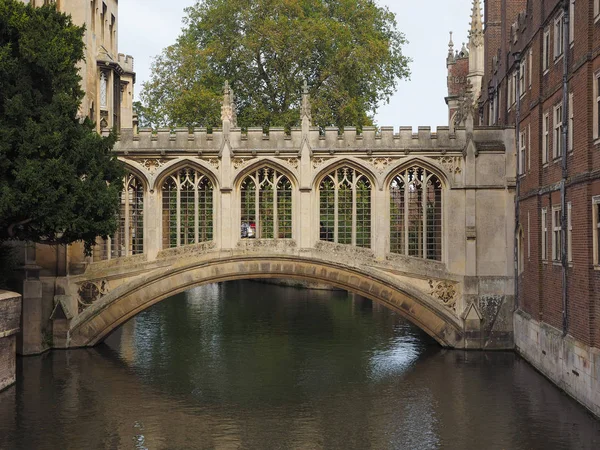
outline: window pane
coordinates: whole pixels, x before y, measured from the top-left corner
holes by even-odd
[[[241,238],[254,238],[256,234],[256,185],[252,176],[248,176],[242,183],[241,192]]]
[[[292,237],[292,189],[290,181],[286,177],[282,177],[278,182],[277,191],[277,207],[278,215],[277,219],[278,233],[278,238],[291,239]]]
[[[428,181],[427,186],[427,236],[427,259],[441,261],[441,244],[442,204],[441,200],[442,192],[440,180],[435,176],[431,176]]]
[[[320,240],[334,242],[335,218],[335,187],[333,179],[329,175],[320,183]]]
[[[359,247],[369,248],[371,244],[371,190],[369,180],[365,177],[361,177],[357,183],[356,194],[357,198],[356,203],[357,216],[356,225],[356,245]]]
[[[424,171],[422,168],[412,168],[407,171],[408,187],[408,256],[423,257],[423,186],[422,186]]]
[[[402,176],[398,175],[392,181],[390,189],[390,252],[401,254],[406,254],[405,243],[405,185]]]

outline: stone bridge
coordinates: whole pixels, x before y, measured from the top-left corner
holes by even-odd
[[[93,257],[82,257],[74,248],[68,258],[69,273],[56,283],[52,321],[52,346],[74,347],[95,345],[121,324],[158,301],[197,285],[229,280],[259,278],[288,278],[317,281],[355,292],[390,307],[424,330],[446,348],[513,348],[512,327],[514,260],[514,180],[506,177],[514,172],[514,133],[496,128],[474,128],[469,117],[464,128],[419,128],[417,134],[410,128],[363,128],[360,134],[354,127],[321,129],[310,126],[310,116],[303,114],[301,127],[289,130],[238,129],[235,125],[234,108],[226,90],[221,130],[122,130],[115,152],[128,169],[122,200],[119,230],[110,239],[98,242]]]

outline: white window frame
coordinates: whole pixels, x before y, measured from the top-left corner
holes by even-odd
[[[575,25],[574,27],[575,5],[575,0],[570,0],[569,15],[569,42],[570,46],[574,46]]]
[[[574,117],[573,104],[573,93],[571,92],[568,97],[568,114],[569,116],[567,134],[568,132],[568,151],[569,153],[573,152],[574,148],[574,139],[573,141],[574,128],[573,115]]]
[[[593,110],[593,138],[597,140],[600,136],[600,72],[595,72],[593,79],[593,97],[595,100]]]
[[[572,263],[573,259],[572,244],[572,203],[568,201],[567,206],[567,253],[568,263]]]
[[[528,63],[528,86],[530,90],[532,88],[533,68],[533,48],[529,48]]]
[[[546,261],[548,259],[547,244],[548,233],[547,222],[547,208],[541,208],[541,247],[542,245],[541,252],[541,257],[542,261]]]
[[[510,111],[513,104],[514,103],[513,98],[513,78],[512,74],[509,74],[507,78],[507,111]]]
[[[527,135],[527,130],[525,129],[519,133],[519,175],[524,175],[526,171],[526,155],[527,147],[526,143]]]
[[[548,27],[544,32],[543,39],[543,51],[542,60],[543,72],[544,74],[548,72],[549,68],[550,40],[550,31]]]
[[[549,113],[547,112],[543,115],[542,128],[543,126],[542,141],[542,163],[547,164],[549,160],[549,142],[550,144],[549,131],[550,126]]]
[[[600,0],[594,0],[594,17],[595,21],[598,21],[600,18]]]
[[[518,244],[518,273],[519,275],[523,273],[524,271],[524,233],[522,227],[519,227],[519,230],[517,238]]]
[[[561,210],[560,206],[553,206],[552,209],[552,262],[561,262],[561,229],[560,218]]]
[[[563,19],[565,14],[561,12],[558,17],[554,19],[554,59],[556,63],[562,56],[564,52],[564,23]]]
[[[553,158],[556,159],[562,156],[562,107],[563,107],[562,103],[558,103],[558,104],[554,106],[554,124],[553,131],[554,129],[553,154]]]
[[[531,224],[530,211],[528,211],[527,216],[527,255],[529,262],[531,258]]]
[[[593,263],[596,269],[600,269],[600,222],[599,218],[600,214],[600,196],[594,196],[592,199],[592,209],[593,241]]]
[[[526,91],[525,86],[525,84],[526,62],[524,61],[520,63],[519,80],[519,89],[520,97],[524,96]]]

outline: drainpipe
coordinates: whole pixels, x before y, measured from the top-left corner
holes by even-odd
[[[569,28],[570,19],[569,15],[570,9],[570,0],[563,0],[563,69],[562,90],[563,96],[562,101],[563,105],[562,110],[562,131],[561,136],[563,153],[562,154],[562,177],[560,186],[561,198],[561,253],[562,275],[562,305],[563,337],[568,333],[568,277],[567,270],[568,268],[567,215],[566,182],[568,177],[568,119],[569,115],[568,106],[568,75],[569,65],[568,54],[570,41]]]
[[[515,207],[515,215],[514,268],[514,273],[515,285],[514,294],[515,298],[514,303],[515,312],[519,307],[519,228],[520,206],[520,151],[519,147],[520,123],[520,112],[521,104],[520,99],[521,95],[520,88],[520,62],[521,56],[520,52],[514,52],[514,62],[516,66],[517,75],[516,80],[516,105],[515,128],[516,171],[516,184]]]

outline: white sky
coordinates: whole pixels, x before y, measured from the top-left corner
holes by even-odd
[[[396,14],[399,30],[405,34],[410,43],[403,49],[405,54],[413,59],[411,66],[411,80],[400,82],[397,91],[388,104],[381,106],[376,116],[377,125],[385,126],[429,126],[447,125],[447,108],[443,99],[447,93],[445,61],[450,30],[454,31],[455,48],[466,42],[469,27],[472,0],[378,0],[379,5],[385,5]],[[180,32],[185,7],[193,5],[196,0],[122,0],[119,5],[119,52],[134,56],[137,75],[136,94],[141,90],[142,83],[150,78],[150,65],[152,58],[161,53],[162,49],[175,42]]]

